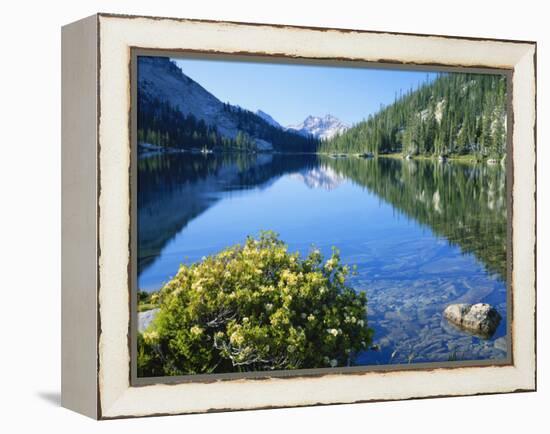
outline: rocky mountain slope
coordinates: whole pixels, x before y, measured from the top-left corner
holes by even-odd
[[[286,129],[278,123],[272,116],[265,112],[261,110],[258,110],[254,113],[268,123],[273,126],[282,129]]]

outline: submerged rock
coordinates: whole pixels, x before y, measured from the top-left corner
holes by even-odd
[[[461,329],[484,338],[488,338],[492,336],[496,330],[502,318],[495,308],[488,304],[484,303],[470,304],[460,303],[458,304],[452,304],[446,307],[443,314],[448,321]]]

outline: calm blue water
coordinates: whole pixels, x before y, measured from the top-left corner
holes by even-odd
[[[506,231],[506,210],[504,172],[500,167],[472,166],[386,159],[366,160],[351,158],[338,160],[308,156],[197,156],[181,154],[140,159],[138,211],[139,243],[139,289],[149,291],[157,290],[176,273],[180,264],[194,262],[267,229],[276,231],[292,250],[306,253],[314,245],[328,256],[333,246],[339,247],[343,262],[357,265],[358,274],[350,279],[350,285],[368,295],[368,324],[375,330],[374,349],[361,355],[358,362],[362,364],[377,364],[502,358],[506,356],[506,318],[492,338],[485,340],[457,331],[442,320],[442,311],[447,304],[454,302],[491,302],[506,317],[505,247]]]

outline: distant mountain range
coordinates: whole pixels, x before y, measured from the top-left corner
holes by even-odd
[[[309,116],[301,123],[296,125],[288,126],[286,130],[294,130],[303,135],[311,135],[320,139],[330,139],[346,131],[349,127],[349,126],[330,114],[328,114],[323,117],[313,116]]]
[[[272,125],[287,131],[293,131],[307,137],[312,136],[318,139],[331,139],[349,129],[349,126],[334,116],[329,114],[322,117],[309,115],[301,124],[287,126],[285,127],[276,121],[273,117],[261,110],[257,110],[256,114]]]
[[[259,111],[255,113],[238,106],[223,102],[182,72],[178,66],[168,58],[140,56],[138,60],[138,142],[165,147],[211,149],[226,149],[292,152],[315,152],[319,144],[317,137],[281,127],[269,114]]]

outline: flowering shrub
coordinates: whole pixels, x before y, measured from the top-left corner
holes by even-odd
[[[298,253],[289,253],[286,245],[272,232],[264,232],[258,239],[248,238],[243,246],[236,245],[190,266],[182,266],[175,277],[161,289],[155,301],[160,309],[153,323],[138,339],[138,368],[140,376],[179,375],[185,374],[330,367],[351,365],[358,351],[366,349],[370,345],[372,332],[366,325],[366,295],[345,285],[350,268],[341,264],[338,251],[334,250],[331,256],[325,263],[319,250],[312,250],[303,260]]]

